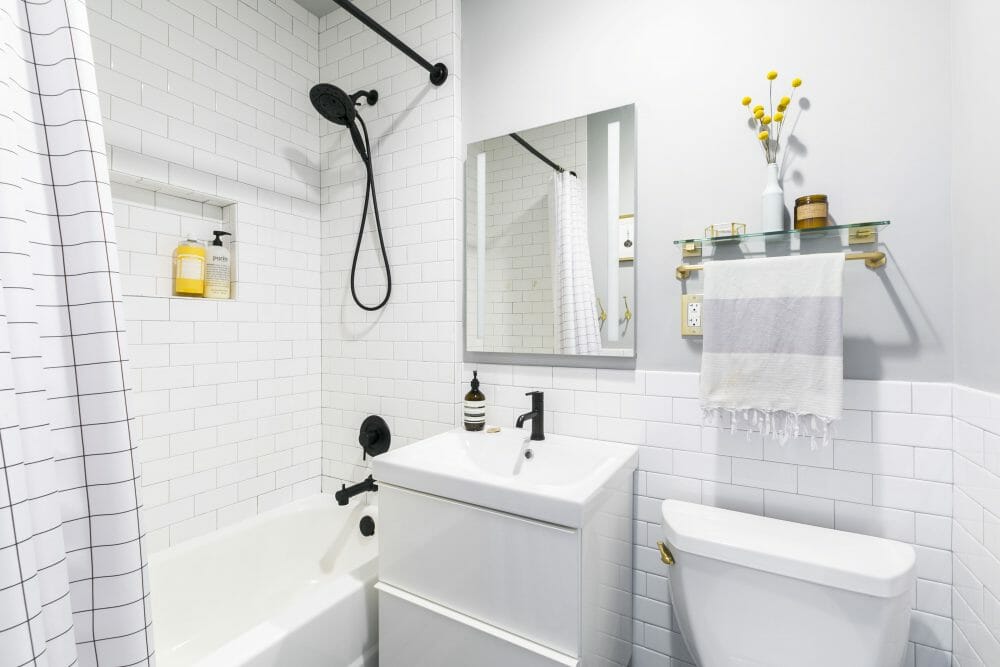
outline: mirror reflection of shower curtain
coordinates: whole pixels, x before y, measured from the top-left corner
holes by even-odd
[[[555,354],[600,354],[600,337],[595,309],[596,299],[590,253],[584,190],[580,179],[567,172],[553,174],[549,209],[553,259],[552,265],[555,336]]]

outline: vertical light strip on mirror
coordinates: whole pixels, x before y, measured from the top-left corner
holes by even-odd
[[[476,250],[477,256],[477,314],[476,335],[481,341],[485,336],[486,287],[486,152],[479,152],[477,156],[477,242]]]
[[[615,342],[619,341],[619,275],[618,230],[620,210],[620,122],[615,121],[608,124],[607,149],[607,181],[607,200],[608,204],[607,217],[607,297],[606,302],[607,324],[606,329],[608,342]]]

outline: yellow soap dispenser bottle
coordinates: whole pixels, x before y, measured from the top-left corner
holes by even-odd
[[[205,258],[206,252],[204,243],[189,237],[178,245],[174,257],[174,291],[176,295],[200,297],[204,295],[205,283]]]

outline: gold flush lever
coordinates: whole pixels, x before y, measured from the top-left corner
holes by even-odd
[[[658,540],[657,544],[659,549],[661,560],[663,563],[669,566],[674,564],[674,558],[671,552],[664,542]]]

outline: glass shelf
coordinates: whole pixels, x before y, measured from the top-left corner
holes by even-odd
[[[873,221],[857,223],[836,225],[817,228],[745,233],[736,235],[680,239],[674,241],[674,245],[683,246],[689,244],[708,245],[715,245],[736,244],[750,239],[759,238],[797,237],[816,238],[831,236],[838,233],[842,230],[850,230],[852,244],[876,242],[878,228],[888,226],[891,221]],[[859,234],[858,230],[870,230],[872,234]]]
[[[879,229],[889,225],[890,221],[874,221],[868,222],[829,226],[817,228],[749,233],[725,236],[709,237],[676,240],[674,243],[679,247],[684,258],[702,257],[704,245],[715,246],[735,245],[750,239],[765,238],[795,238],[812,240],[819,238],[839,237],[842,230],[848,230],[848,242],[849,246],[864,245],[870,246],[878,243]],[[887,259],[885,253],[876,250],[861,252],[853,252],[845,255],[846,260],[863,260],[868,268],[875,269],[885,266]],[[694,272],[701,271],[704,267],[699,264],[682,264],[676,268],[676,276],[678,280],[686,280]],[[716,255],[725,251],[720,250],[712,254]]]

